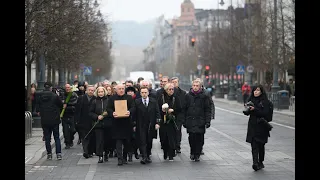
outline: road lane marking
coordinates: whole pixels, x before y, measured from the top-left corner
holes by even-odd
[[[248,117],[242,113],[237,112],[233,111],[232,111],[218,107],[215,107],[215,109],[216,109],[230,113],[243,116],[244,117]],[[289,126],[274,122],[269,122],[272,124],[276,125],[290,129],[296,130],[295,129],[295,127]]]

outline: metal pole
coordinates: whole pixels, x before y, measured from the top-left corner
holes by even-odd
[[[251,45],[252,47],[251,42],[252,44],[251,39],[252,26],[251,17],[251,0],[249,0],[249,3],[247,4],[248,18],[248,22],[249,20],[248,24],[249,28],[248,26],[248,32],[247,36],[248,40],[248,64],[250,67],[252,63],[251,52],[252,50]],[[252,86],[252,73],[249,72],[247,77],[248,77],[247,81],[250,86]]]
[[[229,82],[229,90],[228,97],[227,95],[228,100],[236,100],[236,95],[234,83],[234,79],[233,74],[234,70],[233,63],[232,63],[234,59],[231,59],[230,64],[230,73],[231,77],[230,81],[228,78]],[[232,0],[229,1],[231,1],[230,16],[230,25],[231,33],[231,37],[233,37],[233,11]],[[231,58],[233,57],[232,55]]]
[[[59,85],[60,87],[64,87],[65,83],[65,74],[64,69],[65,68],[61,67],[59,69]]]
[[[42,90],[44,89],[45,77],[45,72],[46,68],[45,64],[45,60],[43,52],[43,50],[40,51],[39,66],[39,73],[40,77],[37,83],[38,84],[37,88],[39,89],[37,90]]]
[[[277,0],[274,0],[274,12],[272,34],[272,50],[273,68],[273,84],[271,88],[272,93],[273,92],[276,92],[281,89],[278,83],[278,51],[277,34]]]

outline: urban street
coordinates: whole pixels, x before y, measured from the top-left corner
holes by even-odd
[[[87,180],[108,179],[112,180],[123,179],[150,179],[177,180],[193,179],[236,180],[295,180],[295,136],[294,117],[278,114],[274,116],[273,127],[269,141],[266,145],[266,151],[265,168],[256,172],[251,168],[252,162],[251,149],[250,144],[245,142],[248,117],[243,115],[241,106],[231,105],[223,102],[215,101],[216,109],[216,115],[215,120],[212,120],[211,127],[207,129],[205,136],[204,155],[202,155],[199,162],[194,162],[189,159],[189,146],[187,137],[188,135],[183,128],[182,149],[182,153],[176,156],[174,162],[165,161],[160,146],[159,140],[154,140],[151,159],[153,163],[145,165],[140,164],[139,160],[134,159],[132,163],[119,167],[116,158],[110,158],[109,161],[102,164],[97,163],[98,157],[86,159],[82,156],[82,149],[81,145],[75,145],[72,149],[62,150],[63,160],[57,161],[54,156],[53,160],[46,160],[46,155],[32,164],[26,163],[25,167],[26,179],[31,180],[50,179],[72,179]],[[77,142],[77,138],[73,141]]]

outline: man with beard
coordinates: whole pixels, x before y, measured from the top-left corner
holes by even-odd
[[[211,116],[211,111],[209,102],[209,98],[206,96],[201,88],[201,82],[196,80],[192,82],[192,88],[186,96],[185,99],[185,109],[184,107],[185,115],[185,120],[182,125],[187,129],[187,133],[190,134],[188,138],[190,147],[190,159],[198,162],[200,157],[204,142],[204,136],[206,128],[210,128]]]
[[[68,149],[73,146],[74,135],[76,131],[75,129],[75,125],[74,118],[76,108],[75,107],[77,103],[77,99],[78,97],[76,93],[74,92],[72,92],[70,84],[66,84],[65,87],[65,92],[62,94],[63,108],[65,111],[62,117],[63,135],[64,135],[65,143],[66,144],[65,149]],[[70,95],[70,99],[68,99],[68,95],[69,97]]]
[[[130,115],[134,113],[134,109],[135,105],[132,96],[125,94],[125,86],[122,84],[118,84],[116,87],[116,95],[110,97],[107,106],[108,117],[109,116],[113,117],[112,127],[113,133],[112,131],[113,137],[116,141],[116,148],[118,159],[118,165],[120,166],[127,163],[128,144],[130,141],[132,133],[132,123]],[[127,102],[127,109],[128,107],[127,114],[126,112],[127,117],[119,117],[117,113],[115,111],[115,105],[114,103],[118,100],[126,100]]]
[[[95,99],[94,94],[95,89],[93,85],[88,85],[87,89],[86,94],[79,96],[76,108],[75,116],[75,120],[77,123],[78,128],[79,138],[82,142],[83,150],[83,156],[88,159],[93,152],[90,146],[90,142],[92,142],[92,133],[90,133],[84,140],[84,138],[92,127],[92,119],[89,115],[89,109],[92,102]]]
[[[138,99],[135,100],[136,108],[135,116],[136,124],[137,139],[139,140],[140,147],[140,151],[142,155],[141,165],[142,164],[150,163],[152,162],[150,156],[151,154],[153,136],[154,137],[156,132],[156,124],[159,128],[158,123],[160,119],[160,114],[158,105],[157,101],[153,98],[149,98],[148,95],[149,95],[149,91],[147,87],[143,86],[140,89],[140,91],[142,98]]]

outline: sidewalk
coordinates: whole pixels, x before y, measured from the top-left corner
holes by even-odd
[[[228,100],[226,96],[222,99],[223,98],[215,98],[215,96],[213,96],[213,100],[217,102],[227,103],[230,104],[240,106],[238,107],[243,108],[243,104],[239,103],[235,100],[236,101],[232,101]],[[295,117],[295,112],[288,110],[284,110],[278,111],[280,110],[274,110],[275,115],[276,114],[285,115],[291,117]]]
[[[42,139],[43,135],[43,132],[42,128],[33,128],[32,131],[32,138],[27,139],[25,142],[25,164],[34,164],[44,156],[45,156],[47,152],[46,153],[45,143]],[[59,127],[60,135],[60,139],[63,143],[62,139],[63,140],[62,126],[61,123]],[[53,152],[55,152],[55,142],[52,135],[51,142],[51,147],[53,148]]]

